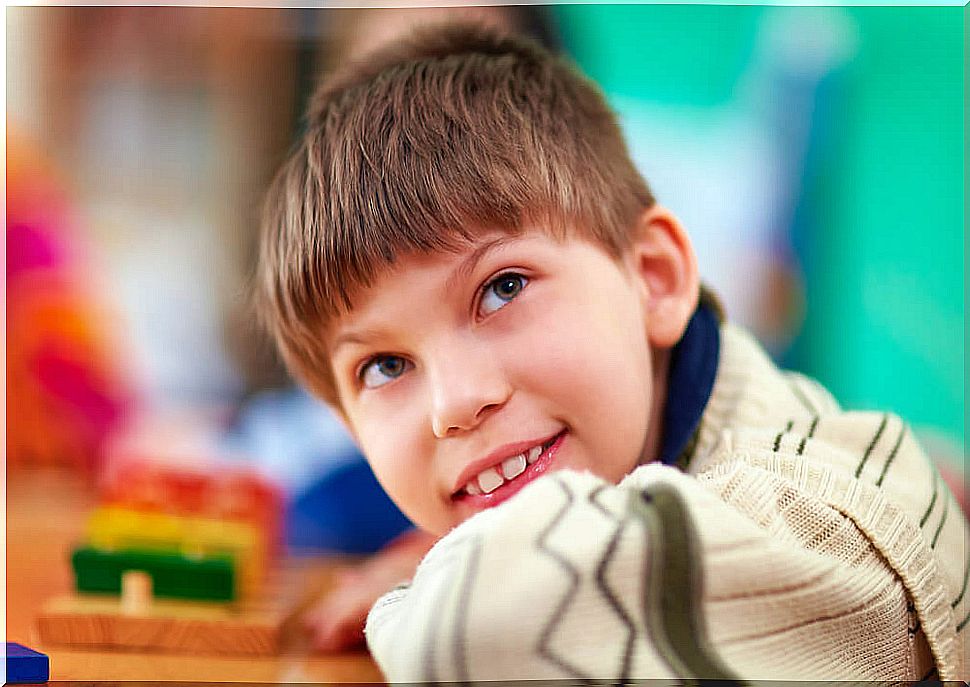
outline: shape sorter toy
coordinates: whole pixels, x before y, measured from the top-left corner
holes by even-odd
[[[267,592],[279,544],[282,500],[275,488],[242,466],[222,464],[201,469],[128,459],[105,477],[101,501],[88,520],[85,539],[71,555],[77,594],[51,600],[37,619],[42,639],[48,643],[196,653],[255,655],[277,652],[284,614]]]

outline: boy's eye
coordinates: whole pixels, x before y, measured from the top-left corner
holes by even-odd
[[[510,272],[501,275],[490,282],[485,286],[479,309],[481,313],[486,315],[496,311],[504,306],[518,295],[528,282],[526,278],[519,274]]]
[[[410,363],[402,357],[390,355],[383,355],[375,358],[365,364],[360,373],[360,377],[365,387],[370,388],[377,388],[400,376],[407,370]]]

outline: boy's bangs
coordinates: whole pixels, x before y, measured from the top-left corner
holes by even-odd
[[[536,175],[531,179],[515,170],[551,169],[541,150],[521,148],[513,155],[486,146],[487,132],[452,133],[450,140],[422,141],[412,132],[419,130],[403,128],[407,140],[393,142],[344,136],[340,150],[315,154],[314,141],[307,146],[302,172],[299,212],[304,221],[284,224],[314,228],[297,239],[301,247],[278,266],[287,273],[279,295],[288,294],[296,308],[296,322],[312,323],[318,333],[332,318],[352,308],[355,295],[373,284],[376,278],[400,256],[417,253],[455,252],[475,243],[484,233],[497,231],[515,234],[533,226],[562,237],[567,226],[587,226],[601,218],[586,217],[577,207],[564,208],[564,199],[579,200],[579,190],[550,183],[552,176],[565,180],[582,171],[558,168],[555,175]],[[311,168],[322,160],[331,161],[326,173]]]

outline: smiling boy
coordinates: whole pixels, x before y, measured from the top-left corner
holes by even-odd
[[[422,31],[351,66],[324,84],[309,106],[307,134],[277,176],[267,202],[260,268],[263,311],[289,368],[342,416],[389,495],[418,526],[443,537],[421,563],[412,581],[381,598],[368,617],[367,642],[389,681],[548,678],[828,678],[897,679],[965,677],[967,524],[904,424],[890,414],[842,412],[828,393],[809,379],[777,370],[749,335],[722,320],[715,299],[701,287],[694,252],[683,226],[655,200],[631,162],[614,116],[595,87],[535,44],[475,27],[453,26]]]
[[[665,385],[664,366],[658,355],[654,374],[650,344],[668,349],[677,339],[696,304],[698,289],[693,257],[675,220],[658,207],[644,217],[644,238],[621,264],[591,242],[577,238],[559,240],[534,228],[515,236],[487,233],[459,253],[404,258],[381,276],[380,285],[342,320],[331,351],[338,389],[347,420],[378,475],[411,519],[437,534],[445,533],[478,511],[507,499],[549,468],[588,470],[614,483],[657,454]],[[633,260],[647,251],[654,251],[652,267],[678,273],[675,281],[649,294]],[[664,310],[664,316],[645,321],[646,308]]]

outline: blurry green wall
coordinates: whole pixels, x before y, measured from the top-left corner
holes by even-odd
[[[812,21],[814,12],[841,12],[855,31],[853,55],[839,71],[837,87],[826,92],[825,119],[815,133],[798,211],[801,236],[793,236],[805,281],[807,301],[805,322],[784,362],[822,380],[847,408],[891,408],[917,426],[934,428],[965,447],[964,264],[964,113],[965,23],[963,7],[892,7],[800,8],[734,6],[566,5],[555,9],[565,47],[612,98],[639,98],[670,106],[720,107],[736,98],[766,13],[797,13],[798,20]]]

